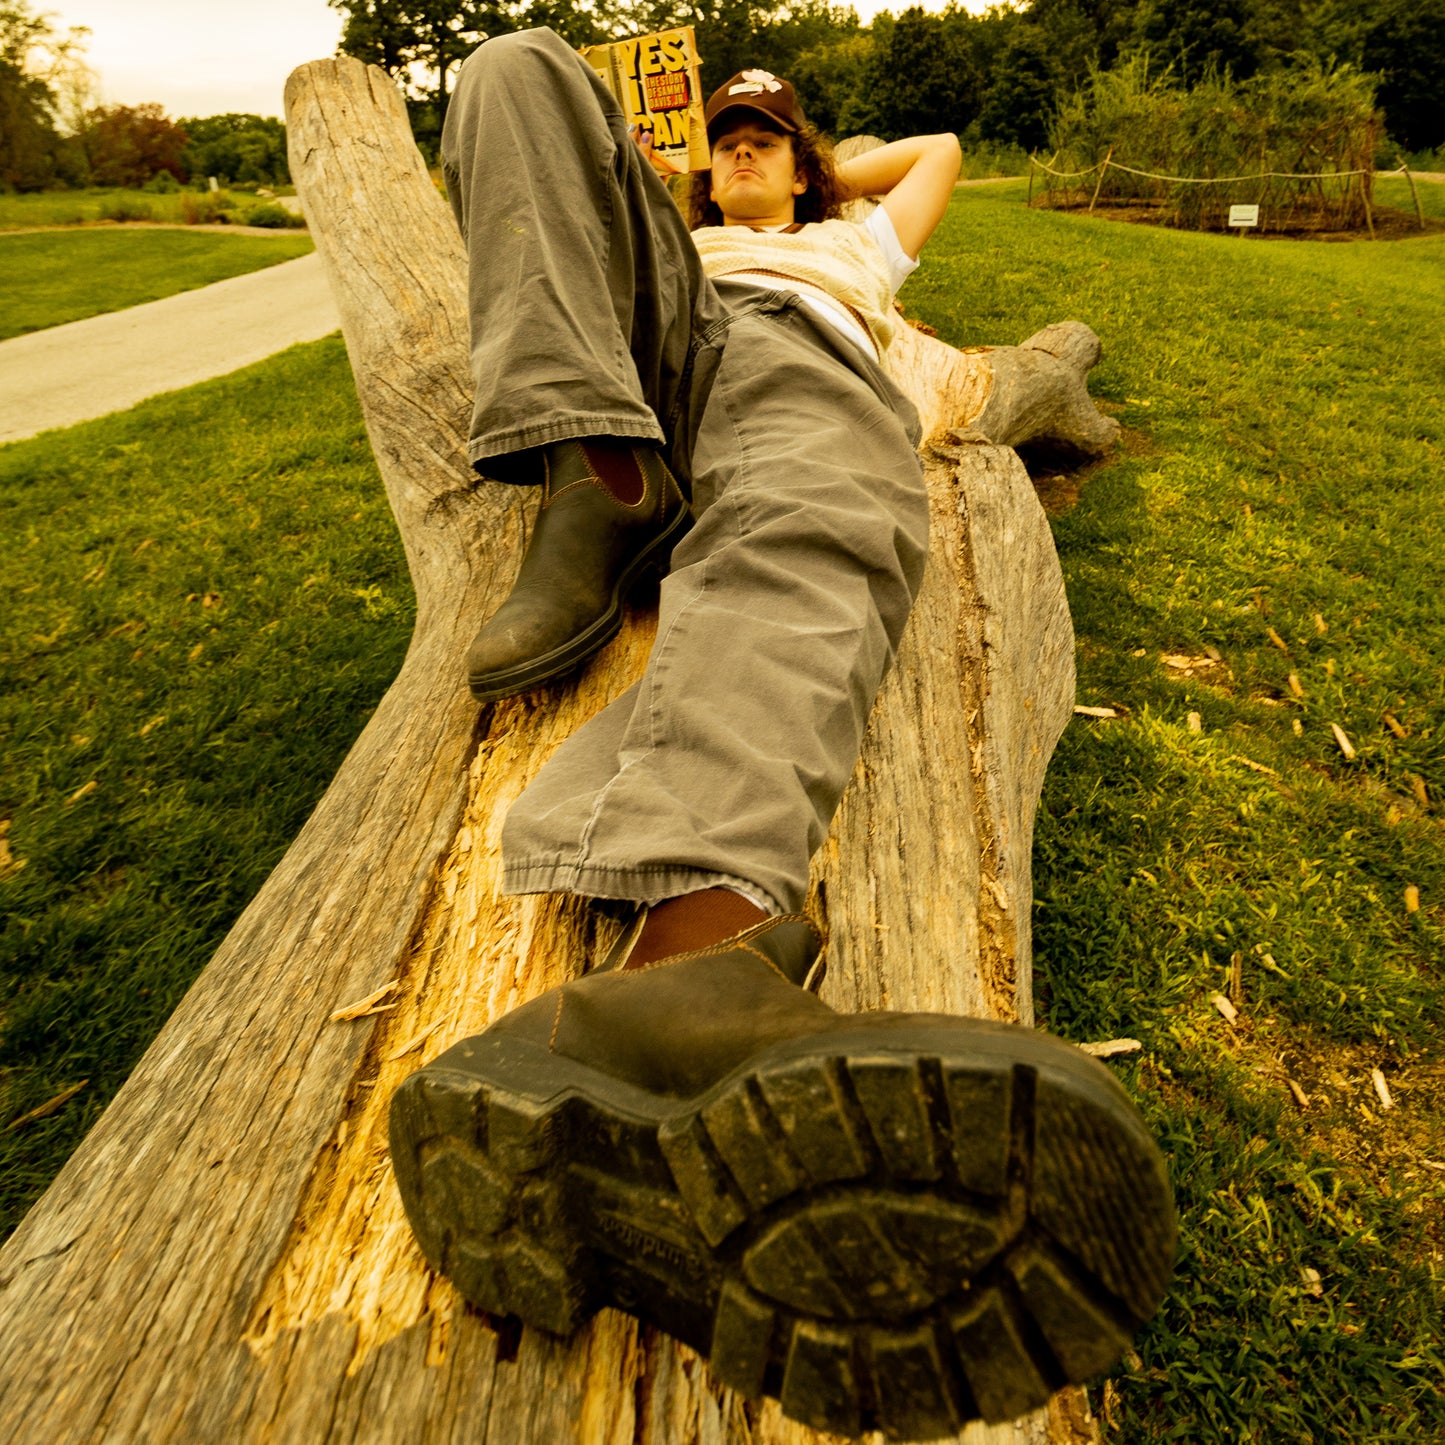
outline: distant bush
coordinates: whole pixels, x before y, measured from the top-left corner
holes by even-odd
[[[987,142],[968,143],[967,138],[960,138],[964,141],[960,176],[964,179],[984,179],[996,177],[1015,177],[1027,175],[1029,167],[1029,157],[1027,152],[1018,144],[991,144]]]
[[[182,220],[187,225],[210,224],[229,224],[237,218],[232,214],[238,210],[239,205],[235,198],[225,191],[212,192],[208,190],[199,192],[185,191],[178,196]]]
[[[1149,204],[1170,224],[1199,229],[1223,229],[1231,204],[1260,204],[1262,229],[1357,228],[1366,225],[1382,123],[1374,104],[1373,79],[1347,66],[1328,66],[1306,59],[1291,69],[1268,71],[1240,83],[1213,71],[1191,89],[1183,89],[1169,72],[1151,77],[1148,55],[1137,55],[1109,71],[1093,71],[1088,86],[1061,104],[1051,131],[1052,169],[1074,177],[1044,176],[1046,197],[1054,204],[1076,204],[1093,196],[1098,172],[1081,176],[1111,158],[1098,189],[1099,204]],[[1277,176],[1255,179],[1267,171],[1309,176],[1299,180]],[[1155,178],[1159,176],[1214,181],[1207,185]]]
[[[258,227],[279,229],[305,227],[305,221],[302,216],[294,214],[283,206],[267,203],[252,208],[243,212],[242,217],[244,224]]]
[[[100,214],[102,219],[117,222],[151,221],[155,219],[154,212],[149,204],[138,196],[134,197],[121,195],[109,198],[101,205]]]
[[[142,189],[148,193],[157,194],[172,194],[180,191],[180,184],[175,177],[168,171],[161,171],[146,182]]]

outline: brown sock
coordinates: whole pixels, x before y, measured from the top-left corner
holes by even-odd
[[[667,900],[649,910],[640,934],[625,964],[624,969],[634,969],[667,957],[706,948],[767,919],[769,914],[741,895],[723,887],[712,887]]]
[[[638,443],[609,438],[587,438],[580,443],[590,465],[605,487],[618,502],[632,507],[642,500],[645,490],[645,482],[635,452]]]

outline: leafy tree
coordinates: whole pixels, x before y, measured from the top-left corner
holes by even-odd
[[[159,104],[148,103],[135,106],[116,105],[95,107],[88,112],[77,139],[86,156],[93,183],[104,186],[140,187],[164,170],[181,182],[188,178],[182,158],[187,139],[186,132],[168,118]]]
[[[485,38],[539,25],[549,25],[577,45],[598,38],[593,17],[560,0],[532,0],[525,4],[509,4],[504,0],[326,0],[346,17],[339,51],[377,65],[404,84],[415,137],[423,150],[435,153],[450,96],[453,71]]]
[[[978,113],[980,80],[973,63],[966,15],[950,11],[939,17],[912,6],[897,17],[886,40],[879,45],[878,66],[872,78],[880,119],[880,134],[887,140],[915,134],[964,130]]]
[[[1380,74],[1377,96],[1393,138],[1411,150],[1434,149],[1445,144],[1445,0],[1388,0],[1365,34],[1361,58],[1365,68]]]
[[[801,53],[786,72],[810,121],[837,139],[860,134],[875,134],[883,127],[873,81],[879,67],[877,41],[871,32],[859,31],[838,40],[817,45]]]
[[[1038,29],[1043,38],[1059,88],[1071,91],[1084,83],[1093,67],[1110,67],[1133,39],[1135,15],[1141,0],[1031,0],[1022,17],[1025,23]]]
[[[1134,17],[1134,37],[1149,47],[1154,54],[1174,66],[1183,83],[1192,84],[1208,71],[1229,72],[1237,79],[1249,78],[1260,69],[1264,48],[1256,21],[1260,5],[1254,0],[1143,0]]]
[[[290,180],[286,150],[286,128],[280,120],[251,114],[228,113],[204,118],[183,118],[177,123],[186,132],[187,142],[180,158],[189,176],[216,176],[222,184],[236,183],[265,185],[284,184]]]
[[[25,0],[0,0],[0,189],[34,190],[83,180],[83,157],[58,131],[56,84],[70,67],[78,65],[85,31],[73,28],[65,38],[58,35],[47,16],[34,14]]]
[[[0,58],[0,188],[23,190],[41,189],[54,183],[56,176],[56,155],[61,143],[51,119],[52,97],[48,87],[36,77],[27,75],[5,58]]]
[[[982,139],[1018,145],[1030,151],[1043,147],[1047,140],[1050,117],[1054,109],[1058,80],[1048,43],[1038,26],[1016,26],[989,72],[989,82],[982,98],[979,120],[979,134]]]

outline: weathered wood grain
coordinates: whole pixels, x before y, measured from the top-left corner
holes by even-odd
[[[75,1156],[0,1253],[0,1432],[14,1441],[98,1440],[615,1442],[619,1445],[800,1445],[823,1438],[718,1388],[693,1353],[611,1311],[568,1341],[479,1316],[425,1268],[406,1228],[385,1156],[385,1105],[396,1082],[454,1041],[575,971],[608,928],[574,900],[498,896],[498,835],[506,808],[559,740],[631,681],[645,660],[653,620],[644,613],[573,682],[478,712],[461,685],[460,660],[475,628],[506,592],[525,539],[527,515],[515,489],[473,487],[463,449],[468,400],[464,258],[452,220],[411,144],[402,100],[381,72],[341,59],[301,67],[286,87],[292,168],[339,304],[362,405],[417,588],[418,626],[402,670],[305,828]],[[894,362],[935,432],[925,455],[934,522],[927,583],[830,838],[815,863],[815,900],[831,931],[828,997],[838,1007],[928,1007],[1031,1020],[1028,922],[1030,829],[1045,766],[1072,704],[1072,636],[1050,535],[1003,421],[995,436],[977,424],[1009,382],[998,351],[961,354],[909,331]],[[967,1429],[969,1445],[1072,1440],[1083,1416],[1077,1393],[1015,1427]],[[398,986],[365,1018],[332,1023],[331,1013],[395,980]],[[1062,415],[1084,385],[1081,362],[1049,380]]]

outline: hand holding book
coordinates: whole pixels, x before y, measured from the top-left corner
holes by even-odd
[[[671,30],[583,48],[580,53],[619,102],[633,136],[659,175],[668,176],[709,168],[710,160],[701,92],[700,64],[691,27],[678,27]],[[646,146],[639,132],[647,134]]]
[[[667,157],[655,151],[653,134],[639,123],[630,127],[629,134],[657,174],[665,179],[685,173],[682,169],[670,162]]]

